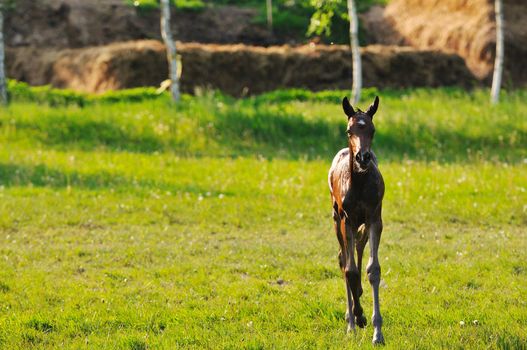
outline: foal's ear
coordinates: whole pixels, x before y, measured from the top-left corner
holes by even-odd
[[[342,105],[344,112],[348,117],[348,120],[354,116],[356,112],[355,111],[351,105],[347,97],[344,97],[342,101]]]
[[[366,112],[372,119],[377,110],[379,102],[379,98],[380,97],[376,96],[374,101],[368,108]]]

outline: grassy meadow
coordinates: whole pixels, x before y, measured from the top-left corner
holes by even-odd
[[[0,114],[0,349],[176,349],[280,349],[371,348],[372,327],[345,334],[345,289],[337,261],[338,244],[332,226],[327,174],[333,155],[346,144],[345,117],[340,108],[343,91],[313,93],[294,89],[238,100],[213,93],[185,97],[177,107],[164,95],[130,93],[87,99],[77,96],[36,101],[30,94],[20,96]],[[505,93],[499,106],[490,106],[487,91],[435,90],[381,91],[368,90],[359,106],[364,110],[376,93],[381,97],[374,146],[387,187],[384,205],[384,229],[380,250],[382,274],[381,305],[387,349],[526,349],[527,337],[527,90]],[[371,288],[364,277],[363,307],[369,321],[371,313]]]

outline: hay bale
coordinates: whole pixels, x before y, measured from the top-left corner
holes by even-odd
[[[351,53],[348,46],[326,46],[322,45],[295,47],[284,46],[263,48],[240,45],[219,45],[186,44],[178,46],[183,59],[183,70],[181,82],[184,91],[191,91],[198,86],[217,88],[232,95],[238,96],[246,93],[255,94],[281,88],[306,88],[312,90],[337,89],[347,89],[351,87],[352,78]],[[363,60],[363,81],[365,87],[374,86],[381,88],[400,88],[424,86],[471,86],[475,81],[475,77],[470,73],[462,59],[456,55],[433,51],[421,51],[406,47],[382,46],[370,46],[361,49]]]
[[[164,45],[157,41],[152,40],[148,41],[135,41],[81,49],[53,50],[47,50],[32,48],[26,48],[8,49],[6,60],[8,77],[27,82],[32,85],[39,85],[50,84],[55,87],[72,89],[85,92],[98,93],[113,90],[144,86],[156,86],[166,78],[168,74]]]
[[[235,96],[260,93],[282,88],[304,88],[312,90],[337,89],[347,89],[351,87],[352,79],[351,53],[348,46],[333,46],[313,45],[292,48],[288,46],[260,47],[242,45],[188,44],[178,43],[178,50],[182,63],[181,89],[192,94],[196,88],[214,88]],[[37,51],[33,49],[9,49],[7,58],[8,76],[28,82],[33,85],[50,84],[57,87],[97,93],[111,90],[141,86],[158,86],[168,75],[164,45],[156,41],[137,41],[83,49]],[[421,51],[406,47],[380,46],[362,47],[364,86],[399,88],[423,86],[470,86],[476,81],[459,56],[435,51]]]
[[[417,49],[430,50],[440,50],[446,52],[455,52],[465,59],[467,65],[478,78],[488,82],[491,78],[495,54],[495,33],[494,0],[393,0],[384,8],[376,7],[362,18],[363,22],[373,41],[387,45],[409,45]],[[522,63],[527,54],[527,2],[523,0],[504,0],[505,36],[505,71],[504,82],[517,86],[527,84],[527,68]]]

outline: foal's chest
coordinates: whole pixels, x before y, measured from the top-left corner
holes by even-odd
[[[347,213],[349,215],[363,217],[365,211],[376,207],[379,201],[379,190],[376,183],[367,178],[368,179],[362,179],[353,183],[353,181],[351,187],[347,192],[343,202],[343,208]]]

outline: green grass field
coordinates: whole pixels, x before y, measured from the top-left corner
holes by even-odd
[[[354,335],[345,334],[345,289],[337,261],[338,244],[332,226],[326,174],[333,156],[345,143],[345,117],[338,104],[345,92],[287,91],[238,100],[211,93],[195,97],[186,96],[178,107],[170,104],[166,96],[137,101],[112,99],[43,104],[18,100],[0,113],[0,348],[11,349],[166,349],[371,348],[372,325]],[[382,273],[381,304],[387,349],[526,349],[527,341],[527,90],[508,93],[498,107],[489,105],[486,91],[443,90],[380,91],[381,103],[375,119],[377,131],[374,145],[387,186],[384,208],[384,231],[380,249]],[[369,320],[371,313],[371,290],[365,278],[363,304]],[[376,91],[367,91],[359,107],[365,108]]]

